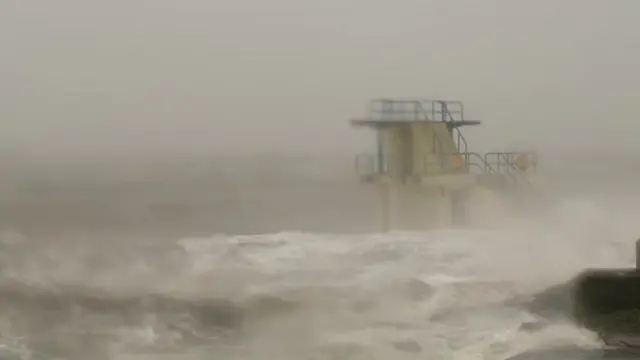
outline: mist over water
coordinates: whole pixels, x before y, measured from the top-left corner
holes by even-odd
[[[291,1],[78,1],[37,2],[6,0],[0,6],[0,292],[0,359],[272,359],[276,360],[409,359],[504,359],[525,351],[569,346],[587,351],[599,345],[594,336],[570,324],[565,282],[585,266],[632,266],[634,240],[640,236],[637,98],[638,2],[587,0],[542,1],[477,0],[393,2],[355,0]],[[471,151],[536,150],[540,153],[540,176],[523,202],[500,196],[492,206],[478,206],[472,227],[418,232],[375,233],[374,194],[356,180],[352,157],[372,149],[372,133],[349,129],[347,120],[361,115],[368,99],[387,96],[463,100],[468,120],[483,120],[482,126],[463,130]]]
[[[398,358],[503,359],[526,350],[560,346],[598,347],[595,335],[572,326],[565,292],[547,290],[564,283],[585,266],[632,266],[633,243],[638,234],[633,188],[624,193],[595,178],[584,177],[580,187],[571,186],[580,170],[577,166],[540,174],[546,200],[530,211],[507,215],[480,228],[435,230],[423,233],[399,232],[376,234],[372,192],[356,181],[349,159],[240,157],[230,159],[192,158],[193,162],[144,159],[114,160],[94,158],[92,162],[59,162],[47,169],[33,159],[5,164],[11,175],[3,184],[0,285],[0,343],[7,358],[24,359],[128,359],[377,359]],[[619,177],[628,171],[620,167]]]

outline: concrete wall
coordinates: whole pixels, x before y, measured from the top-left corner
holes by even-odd
[[[439,154],[455,154],[458,150],[444,123],[421,123],[404,124],[382,129],[382,138],[388,161],[388,170],[391,175],[400,177],[404,174],[416,174],[423,175],[427,173],[433,175],[441,173]]]

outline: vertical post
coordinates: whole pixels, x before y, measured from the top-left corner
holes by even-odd
[[[636,242],[635,255],[636,266],[636,270],[640,270],[640,240],[639,238]]]
[[[377,153],[376,170],[377,174],[381,174],[386,173],[385,158],[385,151],[384,147],[382,130],[378,129],[376,132],[377,138]]]
[[[379,183],[377,187],[378,197],[378,225],[381,232],[388,232],[390,229],[390,189],[388,184],[383,184]]]

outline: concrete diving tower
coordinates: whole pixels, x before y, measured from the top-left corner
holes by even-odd
[[[463,103],[459,101],[411,99],[376,99],[371,101],[365,117],[350,120],[354,126],[373,128],[378,136],[375,154],[361,154],[356,159],[356,169],[362,182],[376,185],[379,201],[379,223],[382,231],[394,228],[410,230],[420,230],[451,225],[465,224],[466,204],[470,194],[480,185],[494,186],[517,182],[531,167],[535,160],[534,155],[521,152],[513,153],[490,153],[483,155],[468,151],[468,144],[460,128],[482,124],[477,120],[465,120]]]

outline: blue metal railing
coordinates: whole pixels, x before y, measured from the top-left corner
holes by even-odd
[[[425,154],[422,167],[415,171],[411,170],[411,174],[404,174],[402,170],[403,164],[396,163],[394,157],[386,158],[384,163],[379,163],[377,154],[361,154],[356,157],[355,164],[356,171],[361,178],[373,179],[377,176],[386,175],[390,176],[399,175],[404,177],[415,176],[425,176],[455,174],[471,174],[474,170],[482,174],[498,174],[506,176],[515,182],[528,179],[523,174],[529,168],[523,169],[519,167],[518,158],[522,156],[527,156],[530,162],[530,166],[535,168],[537,161],[534,153],[520,152],[491,152],[483,155],[473,152]]]
[[[368,112],[369,118],[373,120],[402,121],[417,121],[421,120],[442,121],[460,121],[464,120],[464,108],[463,103],[459,101],[443,100],[417,99],[374,99],[369,104]],[[457,118],[451,115],[457,115]]]
[[[369,118],[373,120],[400,121],[439,121],[447,123],[453,123],[464,120],[464,107],[463,103],[459,101],[441,100],[428,100],[424,99],[408,100],[386,99],[375,99],[370,102],[368,111]],[[459,152],[468,152],[468,143],[459,128],[455,127],[451,131],[451,135]]]

